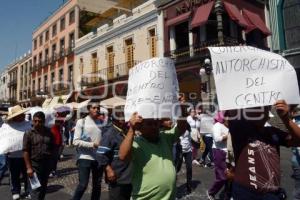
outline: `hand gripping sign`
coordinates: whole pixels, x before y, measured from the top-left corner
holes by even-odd
[[[134,112],[138,112],[144,119],[151,118],[157,119],[164,118],[171,118],[179,115],[178,105],[176,108],[176,104],[178,103],[178,82],[175,68],[174,63],[171,59],[167,58],[152,58],[154,59],[147,60],[141,63],[130,69],[129,74],[127,95],[125,107],[125,120],[128,121]]]
[[[211,55],[213,71],[220,110],[240,109],[261,106],[273,105],[277,100],[284,99],[289,104],[300,104],[299,90],[296,73],[293,66],[284,58],[277,54],[249,46],[234,46],[232,47],[209,47]]]

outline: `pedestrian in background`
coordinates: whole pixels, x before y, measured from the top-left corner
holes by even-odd
[[[200,165],[198,161],[197,162],[197,157],[200,146],[200,136],[201,138],[200,131],[200,121],[196,113],[195,109],[190,108],[188,109],[189,113],[189,116],[187,117],[187,121],[189,125],[190,129],[190,133],[185,134],[186,136],[184,141],[183,142],[186,143],[188,142],[187,138],[188,134],[191,138],[192,150],[192,163],[196,165]],[[180,142],[182,143],[182,141]]]
[[[191,134],[192,130],[189,123],[186,130],[185,131],[180,137],[180,143],[182,154],[182,156],[177,167],[177,172],[180,171],[181,165],[182,167],[183,160],[184,158],[186,169],[186,186],[187,192],[188,194],[192,192],[192,163],[193,159],[192,152],[192,141]],[[188,122],[188,119],[187,120]]]
[[[296,200],[300,200],[300,147],[292,147],[292,161],[291,159],[292,164],[292,168],[293,172],[292,176],[293,180],[294,178],[295,184],[293,195],[293,199]],[[298,108],[296,106],[291,106],[291,115],[293,119],[293,123],[294,121],[299,127],[300,125],[300,117]]]
[[[205,149],[202,155],[200,160],[200,164],[206,167],[210,167],[212,166],[213,158],[212,146],[213,144],[213,136],[212,136],[214,121],[213,115],[206,112],[205,112],[201,114],[200,114],[199,118],[201,123],[200,128],[200,133],[202,136],[203,141],[205,144]],[[208,155],[208,160],[207,158]]]
[[[58,161],[60,160],[60,155],[62,154],[63,144],[63,138],[62,129],[63,123],[62,119],[58,119],[60,118],[56,119],[54,124],[51,128],[51,132],[53,135],[54,141],[53,158],[52,171],[51,169],[50,177],[56,177],[57,175],[57,173],[56,173]]]
[[[9,170],[10,174],[11,187],[12,197],[14,200],[19,199],[23,196],[28,196],[29,195],[29,191],[28,182],[25,163],[23,157],[22,149],[17,151],[11,152],[8,153],[7,160]],[[18,105],[13,107],[9,108],[9,110],[7,118],[6,117],[7,122],[1,126],[3,127],[1,128],[6,128],[6,127],[19,134],[25,135],[24,134],[25,132],[31,129],[31,125],[30,122],[26,121],[25,118],[25,113],[27,110]],[[23,195],[21,193],[21,182],[25,183],[24,184],[25,194]],[[22,179],[21,177],[22,174]]]
[[[45,127],[45,114],[42,112],[36,112],[33,116],[32,122],[33,128],[24,135],[23,146],[23,153],[29,178],[33,178],[35,172],[41,185],[39,188],[32,190],[31,195],[31,200],[43,200],[45,197],[47,189],[48,179],[50,173],[53,165],[53,159],[56,159],[56,156],[54,154],[54,147],[55,147],[53,134],[51,132],[49,128]]]
[[[130,200],[132,188],[131,181],[131,163],[128,161],[123,161],[119,159],[119,152],[120,146],[126,135],[127,127],[124,118],[124,110],[113,113],[115,114],[112,117],[112,124],[103,134],[101,141],[99,150],[101,154],[100,164],[104,166],[106,174],[106,180],[109,185],[109,200]]]
[[[218,112],[214,119],[216,123],[214,124],[213,129],[213,141],[214,139],[213,148],[213,158],[215,175],[215,179],[209,190],[207,192],[207,196],[209,200],[214,200],[218,192],[225,186],[224,194],[225,194],[224,200],[228,200],[230,199],[226,197],[227,192],[226,191],[226,184],[227,178],[225,173],[226,169],[226,165],[227,143],[227,139],[229,134],[228,123],[226,116],[224,116],[223,112]]]
[[[92,173],[92,191],[91,200],[99,200],[101,195],[101,183],[103,171],[102,166],[99,165],[96,159],[97,152],[101,139],[101,130],[98,124],[100,123],[98,118],[100,113],[100,107],[99,102],[95,100],[91,100],[87,108],[89,112],[89,115],[82,119],[79,119],[76,124],[74,138],[74,145],[77,149],[77,154],[78,158],[77,162],[79,173],[79,183],[74,193],[73,200],[77,200],[81,199],[88,185],[89,181],[90,173]]]

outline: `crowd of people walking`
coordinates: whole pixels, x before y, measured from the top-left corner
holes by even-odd
[[[109,199],[113,200],[146,199],[168,200],[175,199],[176,191],[176,175],[181,169],[183,162],[186,168],[186,195],[190,194],[196,188],[193,184],[193,165],[214,170],[215,178],[205,194],[209,200],[217,199],[219,193],[219,199],[256,200],[278,200],[286,198],[286,194],[280,184],[280,146],[293,147],[293,176],[296,181],[294,199],[299,199],[299,164],[300,129],[297,124],[300,120],[296,117],[295,106],[289,106],[283,101],[278,101],[273,107],[287,129],[287,133],[268,124],[270,106],[252,109],[243,109],[244,114],[238,119],[234,118],[240,110],[211,112],[206,110],[184,106],[185,100],[181,98],[182,117],[176,121],[170,118],[158,119],[143,119],[138,113],[134,113],[129,121],[125,122],[122,107],[115,112],[109,108],[107,113],[102,112],[99,102],[92,99],[87,107],[88,111],[87,115],[78,119],[74,117],[64,120],[68,113],[57,113],[55,122],[50,128],[45,126],[45,113],[37,112],[31,117],[31,121],[25,120],[25,110],[19,106],[15,106],[10,109],[0,131],[9,128],[24,135],[22,149],[10,152],[4,155],[0,155],[0,179],[2,179],[7,166],[10,176],[12,199],[45,199],[49,177],[56,177],[57,163],[62,155],[63,145],[72,145],[77,151],[78,184],[71,199],[76,200],[81,199],[87,188],[92,173],[92,187],[91,200],[97,200],[101,198],[101,183],[103,179],[109,185]],[[40,183],[39,188],[32,188],[32,179],[36,176]],[[20,193],[22,182],[24,186],[24,194]]]

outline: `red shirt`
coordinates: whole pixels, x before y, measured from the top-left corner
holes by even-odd
[[[62,135],[60,131],[61,130],[60,126],[56,125],[53,125],[51,128],[51,133],[53,134],[54,140],[54,144],[59,146],[63,144],[62,137]]]

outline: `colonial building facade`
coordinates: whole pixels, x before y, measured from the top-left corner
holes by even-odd
[[[1,72],[0,77],[0,104],[7,103],[9,103],[9,87],[8,89],[9,78],[8,69],[6,68]]]
[[[188,101],[195,102],[201,101],[205,98],[212,102],[216,97],[210,97],[215,91],[213,78],[204,74],[201,78],[198,71],[204,66],[204,60],[210,57],[207,47],[212,46],[252,45],[260,48],[267,49],[267,38],[271,33],[265,22],[265,5],[259,1],[233,0],[178,0],[174,1],[163,1],[159,6],[159,10],[163,13],[164,25],[164,55],[173,58],[176,65],[181,92],[185,94]]]
[[[288,59],[290,63],[294,66],[299,80],[300,76],[300,20],[299,22],[300,14],[300,0],[269,0],[268,5],[270,12],[270,24],[273,32],[272,39],[272,50],[276,52],[280,53]]]
[[[76,80],[73,81],[77,91],[81,91],[82,96],[97,96],[101,99],[107,98],[113,95],[126,95],[126,81],[128,77],[128,73],[129,69],[138,63],[153,57],[163,56],[163,33],[162,18],[159,24],[159,15],[154,0],[149,0],[144,3],[140,3],[126,13],[121,15],[117,15],[110,23],[105,23],[96,30],[77,40],[75,46],[75,54],[76,58],[75,63],[76,67],[74,73]]]

